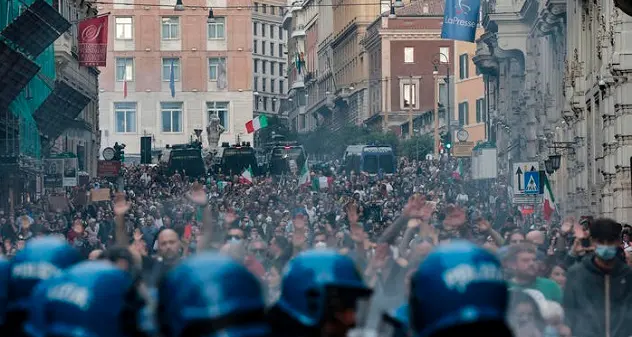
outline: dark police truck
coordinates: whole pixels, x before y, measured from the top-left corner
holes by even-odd
[[[168,174],[172,176],[176,171],[180,173],[186,172],[186,175],[190,177],[203,177],[207,173],[205,164],[202,155],[202,145],[198,142],[193,142],[189,144],[179,144],[166,147],[169,149],[169,157],[167,164]]]
[[[229,175],[240,175],[246,168],[250,167],[252,170],[254,175],[259,175],[260,171],[257,162],[256,152],[249,142],[244,142],[230,146],[228,142],[224,142],[218,150],[214,160],[214,171],[217,173]]]

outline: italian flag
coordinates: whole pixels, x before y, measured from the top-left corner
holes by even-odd
[[[556,209],[554,196],[550,186],[548,179],[545,174],[544,179],[544,189],[543,212],[543,216],[546,221],[550,220],[551,215],[555,212]]]
[[[310,173],[308,167],[308,160],[306,159],[304,164],[301,170],[299,178],[299,186],[301,186],[308,185],[310,181]]]
[[[333,177],[328,177],[322,176],[315,179],[312,182],[312,189],[314,190],[327,189],[333,186]]]
[[[253,182],[253,174],[252,169],[249,165],[249,167],[243,171],[239,179],[240,183],[247,184],[252,184]]]
[[[252,133],[260,129],[267,127],[268,125],[267,117],[265,115],[261,115],[249,121],[245,124],[246,126],[246,130],[248,134]]]

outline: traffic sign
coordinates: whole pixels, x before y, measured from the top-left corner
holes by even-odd
[[[455,157],[471,157],[473,148],[474,148],[475,144],[474,142],[459,142],[454,144],[453,143],[452,156]]]
[[[513,168],[513,182],[514,194],[519,195],[525,195],[525,172],[539,172],[539,166],[538,162],[521,162],[519,163],[514,163]],[[538,179],[539,182],[539,176]]]
[[[530,172],[525,172],[524,177],[524,186],[525,186],[524,190],[524,194],[531,195],[535,195],[539,194],[540,179],[540,173],[537,171],[528,171]]]

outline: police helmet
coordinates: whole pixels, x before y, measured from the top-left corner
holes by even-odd
[[[143,306],[144,302],[138,292],[136,283],[130,274],[106,261],[86,261],[69,269],[64,273],[40,283],[34,291],[28,318],[24,328],[27,334],[34,337],[47,336],[80,337],[122,337],[143,336],[137,327],[139,314]]]
[[[379,336],[405,337],[408,336],[408,332],[409,324],[408,316],[409,312],[407,303],[391,311],[385,312],[382,316],[382,321],[380,324],[379,332]]]
[[[265,301],[260,281],[240,263],[230,257],[216,253],[207,252],[198,254],[186,259],[167,274],[158,287],[158,298],[157,317],[160,331],[164,337],[210,336],[244,337],[269,335],[269,328],[265,321]]]
[[[39,282],[60,274],[65,269],[81,261],[82,258],[79,252],[62,239],[54,237],[42,237],[33,239],[27,242],[23,250],[19,251],[11,261],[9,275],[8,307],[8,311],[22,311],[26,310],[29,304],[29,299],[32,291]]]
[[[274,307],[287,315],[300,324],[307,327],[316,327],[323,319],[330,297],[335,297],[345,305],[356,305],[359,298],[371,296],[371,290],[365,283],[353,260],[349,257],[338,253],[333,250],[310,250],[300,254],[289,262],[282,276],[281,294]]]
[[[501,264],[493,254],[482,248],[466,241],[457,241],[438,247],[426,257],[412,277],[411,282],[411,290],[409,299],[411,328],[416,336],[429,336],[447,329],[470,324],[484,322],[504,322],[508,303],[508,287],[503,277]]]

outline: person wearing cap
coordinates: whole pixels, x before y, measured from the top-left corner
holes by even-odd
[[[410,327],[414,337],[447,337],[458,336],[481,337],[511,337],[512,333],[506,320],[508,301],[508,287],[503,275],[501,263],[493,254],[481,247],[466,241],[455,241],[438,247],[428,255],[411,277],[411,287],[408,301]]]

